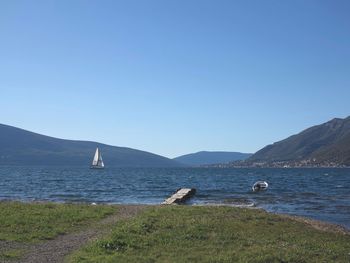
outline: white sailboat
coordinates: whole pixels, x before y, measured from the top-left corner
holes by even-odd
[[[90,168],[95,169],[102,169],[104,168],[104,164],[103,162],[101,153],[97,147],[95,153],[92,163],[92,164]]]

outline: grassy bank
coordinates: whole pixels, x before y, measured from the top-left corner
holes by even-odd
[[[350,262],[350,235],[338,232],[334,232],[332,226],[325,231],[316,229],[310,222],[272,214],[259,210],[222,207],[168,206],[149,207],[142,209],[142,213],[135,217],[130,214],[130,206],[117,207],[111,206],[98,206],[62,204],[27,204],[15,202],[0,202],[0,260],[19,259],[28,252],[26,248],[33,249],[32,244],[48,244],[45,240],[54,238],[61,234],[71,233],[84,233],[104,217],[112,213],[121,214],[120,220],[111,222],[106,225],[109,230],[112,225],[112,231],[102,232],[109,235],[88,245],[79,251],[72,254],[68,259],[71,263],[84,262],[262,262]],[[128,219],[123,221],[122,210]],[[58,255],[63,252],[57,251]]]
[[[12,241],[29,243],[47,239],[52,239],[58,235],[67,233],[88,225],[116,211],[116,207],[106,206],[96,206],[72,204],[35,203],[5,202],[0,202],[0,241]]]
[[[350,236],[339,233],[326,232],[318,230],[309,225],[284,217],[267,213],[263,211],[225,207],[208,207],[170,206],[149,209],[136,218],[117,224],[110,236],[89,245],[69,258],[71,262],[350,262]]]

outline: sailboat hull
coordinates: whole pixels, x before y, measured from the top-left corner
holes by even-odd
[[[90,166],[90,169],[104,169],[104,167],[98,166]]]

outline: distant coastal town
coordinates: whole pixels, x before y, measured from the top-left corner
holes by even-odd
[[[350,168],[350,166],[348,166],[336,161],[319,161],[315,159],[298,160],[282,161],[252,161],[246,160],[236,161],[232,162],[209,165],[202,166],[202,167],[213,168]]]

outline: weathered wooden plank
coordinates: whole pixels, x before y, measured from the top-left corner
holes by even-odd
[[[197,189],[191,188],[180,188],[170,197],[165,200],[162,204],[176,204],[184,202],[195,194],[196,190]]]

